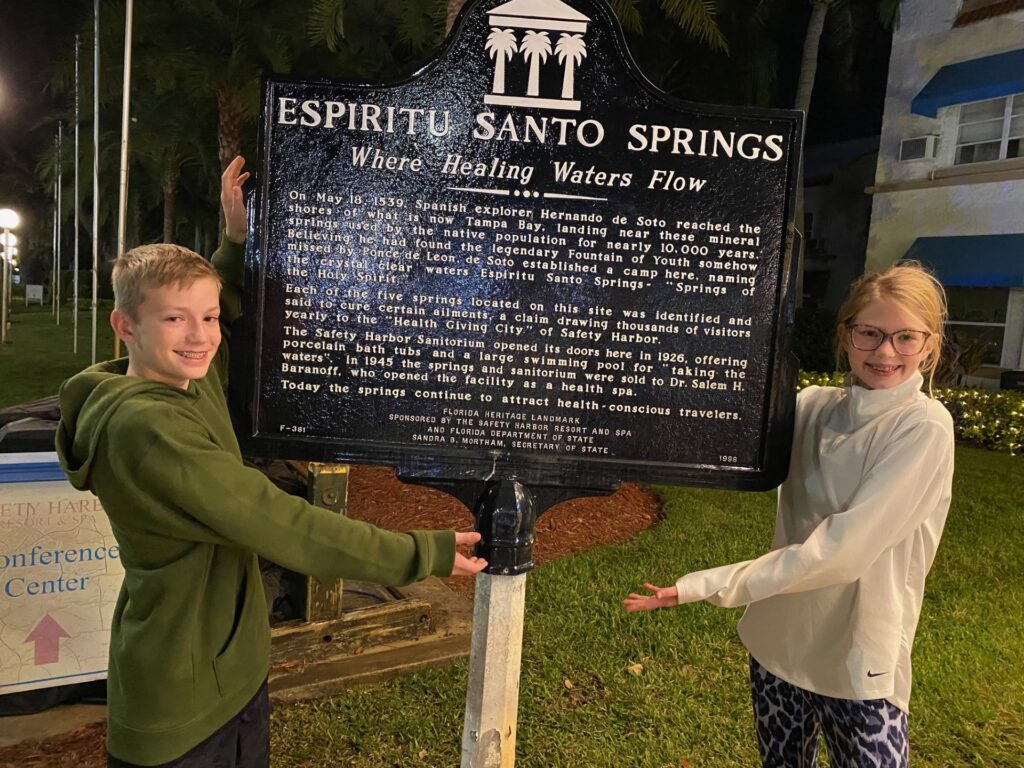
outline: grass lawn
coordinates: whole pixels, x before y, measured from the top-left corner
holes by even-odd
[[[774,495],[659,488],[666,500],[665,521],[629,542],[545,565],[529,575],[516,765],[522,768],[748,767],[757,764],[749,708],[745,653],[734,631],[740,612],[700,604],[629,616],[618,605],[625,593],[646,578],[666,584],[683,572],[756,556],[768,547],[773,521]],[[954,504],[931,577],[915,649],[915,687],[911,705],[912,766],[1021,766],[1024,753],[1024,519],[1021,506],[1022,458],[962,447],[958,449]],[[273,715],[273,766],[458,767],[467,670],[465,663],[319,701],[278,707]],[[633,664],[643,665],[639,676],[628,671]]]
[[[56,325],[49,306],[30,305],[27,309],[19,298],[15,297],[10,315],[11,325],[9,337],[12,343],[0,346],[0,408],[56,394],[60,382],[91,364],[91,311],[87,301],[79,301],[78,355],[73,354],[72,312],[70,303],[62,308],[60,326]],[[113,358],[113,335],[108,320],[110,309],[101,304],[97,319],[97,361]]]
[[[517,751],[519,768],[741,768],[756,765],[746,674],[747,657],[734,632],[740,610],[724,610],[701,604],[630,616],[619,607],[622,596],[646,579],[667,584],[683,572],[757,556],[768,548],[774,515],[774,495],[665,488],[665,521],[628,542],[548,564],[529,575]],[[911,715],[912,764],[917,768],[960,766],[1022,766],[1024,760],[1024,605],[1024,458],[958,447],[953,508],[930,580],[915,649],[915,684]],[[274,768],[332,765],[362,768],[458,767],[467,671],[465,663],[319,701],[277,707],[272,722]],[[48,309],[15,304],[12,343],[0,349],[0,407],[54,394],[61,380],[89,365],[91,317],[86,310],[80,316],[79,355],[71,354],[70,312],[56,328]],[[99,318],[98,360],[112,357],[112,340],[105,310]]]

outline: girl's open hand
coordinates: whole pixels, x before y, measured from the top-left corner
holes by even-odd
[[[667,587],[660,587],[645,582],[644,587],[652,594],[644,595],[632,592],[623,602],[625,609],[629,612],[645,611],[678,605],[678,594],[675,586]]]

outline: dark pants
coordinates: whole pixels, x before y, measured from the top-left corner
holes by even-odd
[[[833,698],[810,692],[777,678],[751,657],[750,672],[757,739],[763,768],[815,768],[818,764],[819,736],[824,735],[832,768],[905,768],[908,764],[907,715],[885,699],[853,700]]]
[[[259,690],[237,715],[209,737],[179,758],[151,768],[266,768],[269,764],[269,719],[270,711],[267,682]],[[123,762],[108,753],[107,768],[142,768],[134,764]]]

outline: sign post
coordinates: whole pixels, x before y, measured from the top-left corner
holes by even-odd
[[[244,451],[252,455],[394,465],[403,479],[449,491],[475,513],[488,573],[479,576],[462,765],[512,766],[525,574],[531,569],[535,519],[554,503],[575,496],[609,492],[626,481],[762,490],[779,485],[788,468],[796,370],[789,348],[793,320],[792,207],[801,147],[801,113],[703,105],[676,101],[654,88],[632,63],[616,20],[604,0],[478,0],[465,6],[440,56],[406,82],[388,86],[281,80],[264,83],[259,157],[246,260],[245,316],[232,335],[232,405]]]

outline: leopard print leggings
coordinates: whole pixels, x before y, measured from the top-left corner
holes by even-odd
[[[856,701],[828,697],[804,690],[777,678],[751,657],[750,670],[754,716],[760,756],[764,768],[816,768],[818,761],[819,735],[823,733],[832,768],[906,768],[908,764],[907,714],[884,699]]]

